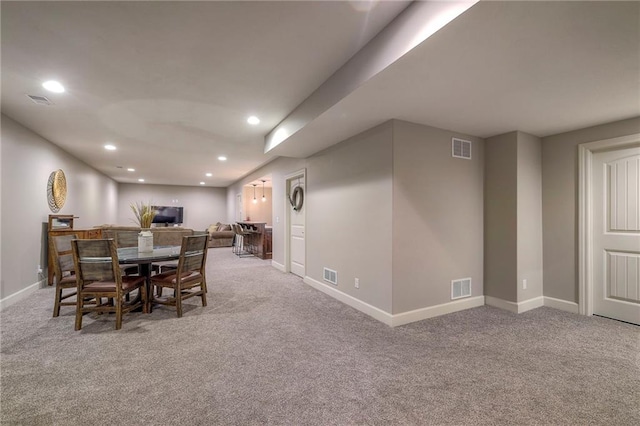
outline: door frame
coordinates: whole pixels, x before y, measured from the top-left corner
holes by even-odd
[[[578,174],[579,178],[578,185],[578,297],[579,314],[593,316],[593,240],[592,230],[593,226],[592,201],[593,156],[597,153],[640,146],[640,132],[631,135],[585,143],[578,145]]]
[[[291,250],[290,246],[291,230],[290,224],[291,222],[291,208],[288,197],[289,197],[290,182],[300,177],[304,178],[303,188],[304,200],[305,206],[307,201],[307,188],[306,167],[295,172],[286,175],[284,182],[285,195],[284,200],[284,225],[285,231],[284,246],[285,250],[284,267],[286,273],[291,273]],[[305,276],[306,274],[306,268],[307,264],[306,260],[307,256],[306,244],[307,240],[307,221],[306,208],[304,209],[305,235],[304,241],[305,249]]]

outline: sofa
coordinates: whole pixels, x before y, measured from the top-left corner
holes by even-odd
[[[206,232],[209,234],[209,248],[222,247],[229,247],[233,246],[234,236],[235,238],[235,233],[229,224],[223,224],[218,222],[209,226]]]
[[[182,244],[182,237],[200,233],[187,228],[177,227],[152,227],[151,231],[153,235],[153,242],[154,246],[178,246]],[[140,232],[141,228],[134,226],[104,225],[93,227],[102,231],[102,238],[114,238],[120,247],[137,246],[137,238],[131,238],[131,231]],[[125,233],[130,237],[126,239],[117,237],[121,233],[124,237]]]

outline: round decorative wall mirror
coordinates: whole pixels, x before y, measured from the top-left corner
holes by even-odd
[[[59,169],[50,174],[47,186],[47,197],[50,210],[55,213],[59,212],[65,203],[67,193],[66,178],[63,170]]]

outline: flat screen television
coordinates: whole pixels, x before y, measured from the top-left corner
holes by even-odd
[[[156,215],[153,220],[153,223],[160,224],[183,224],[183,207],[167,206],[151,206],[156,211]]]

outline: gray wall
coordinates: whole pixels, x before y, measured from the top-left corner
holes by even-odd
[[[269,174],[273,177],[273,261],[284,265],[284,230],[282,220],[287,205],[284,190],[284,176],[303,168],[307,170],[306,212],[306,276],[323,283],[322,272],[324,266],[338,271],[338,290],[389,313],[399,313],[449,302],[451,298],[451,279],[469,277],[473,279],[473,296],[483,295],[483,191],[484,143],[481,139],[433,128],[400,121],[389,121],[303,160],[281,158],[259,169],[230,187],[227,192],[228,219],[233,222],[235,215],[235,197],[244,184]],[[474,142],[473,160],[452,159],[451,154],[451,136],[463,137]],[[354,278],[359,278],[360,289],[354,287]]]
[[[305,194],[306,216],[306,275],[323,283],[322,270],[325,266],[338,271],[339,283],[337,289],[358,299],[391,313],[391,247],[392,231],[391,227],[392,149],[392,123],[388,122],[305,159],[279,158],[250,174],[227,189],[227,219],[235,222],[235,210],[236,194],[241,193],[245,184],[268,175],[272,177],[273,239],[273,262],[284,266],[284,218],[288,203],[285,190],[285,176],[306,168],[307,189]],[[360,289],[355,289],[354,280],[357,276],[360,280]]]
[[[542,166],[541,141],[538,137],[521,132],[517,132],[517,268],[517,301],[520,302],[543,295],[543,264],[542,241]],[[522,283],[525,278],[527,282],[527,290],[523,289]]]
[[[2,227],[2,282],[0,288],[0,298],[4,298],[41,280],[36,271],[38,265],[46,266],[45,232],[43,224],[47,222],[50,211],[47,203],[46,188],[50,173],[61,168],[66,174],[68,191],[66,203],[59,213],[80,216],[73,224],[79,228],[91,227],[99,223],[113,222],[117,216],[118,196],[117,183],[11,119],[3,115],[1,132],[2,144],[1,169]]]
[[[485,150],[485,188],[484,211],[484,281],[485,295],[517,303],[517,229],[518,225],[517,214],[517,131],[486,139]]]
[[[402,121],[394,121],[393,136],[393,314],[451,302],[451,280],[472,277],[472,296],[483,296],[483,195],[484,143],[482,139],[449,131]],[[453,158],[451,145],[453,136],[472,141],[472,160]]]
[[[134,226],[133,215],[129,205],[138,202],[151,203],[152,205],[175,206],[184,207],[183,227],[204,231],[209,225],[225,221],[227,210],[226,188],[222,188],[140,184],[129,184],[119,183],[118,188],[119,207],[118,211],[117,224],[122,225]]]
[[[577,266],[578,250],[577,224],[578,218],[577,210],[578,186],[577,151],[578,144],[640,133],[640,117],[635,118],[542,138],[542,183],[543,205],[543,242],[544,264],[544,295],[573,302],[578,302]]]
[[[323,266],[338,271],[338,290],[391,314],[392,258],[391,246],[392,234],[392,122],[390,121],[340,143],[308,158],[306,182],[307,187],[306,206],[306,275],[323,283]],[[361,288],[355,289],[354,278],[359,278]]]
[[[389,148],[388,123],[352,138],[305,160],[280,157],[227,189],[227,219],[233,222],[235,213],[235,195],[242,191],[243,185],[268,174],[273,175],[274,262],[284,264],[284,230],[282,220],[286,206],[283,176],[307,167],[307,275],[322,282],[322,266],[339,270],[339,290],[390,313],[395,314],[448,302],[450,298],[450,279],[472,276],[474,282],[473,295],[487,295],[513,302],[519,302],[540,296],[544,288],[544,295],[577,302],[576,263],[577,144],[640,132],[640,117],[619,122],[541,139],[521,132],[513,132],[483,140],[457,135],[474,141],[474,159],[470,161],[450,159],[451,132],[399,121],[392,122],[391,154],[384,154]],[[392,186],[392,211],[386,210],[387,184]],[[384,254],[385,240],[390,237],[392,242],[390,256]],[[388,160],[392,162],[392,182],[387,181]],[[360,278],[361,288],[357,291],[353,286],[354,277]],[[528,280],[528,291],[520,290],[523,278]],[[358,229],[376,229],[363,235]],[[391,276],[386,275],[391,260]],[[367,267],[376,273],[368,276]],[[368,249],[371,255],[363,260]]]

